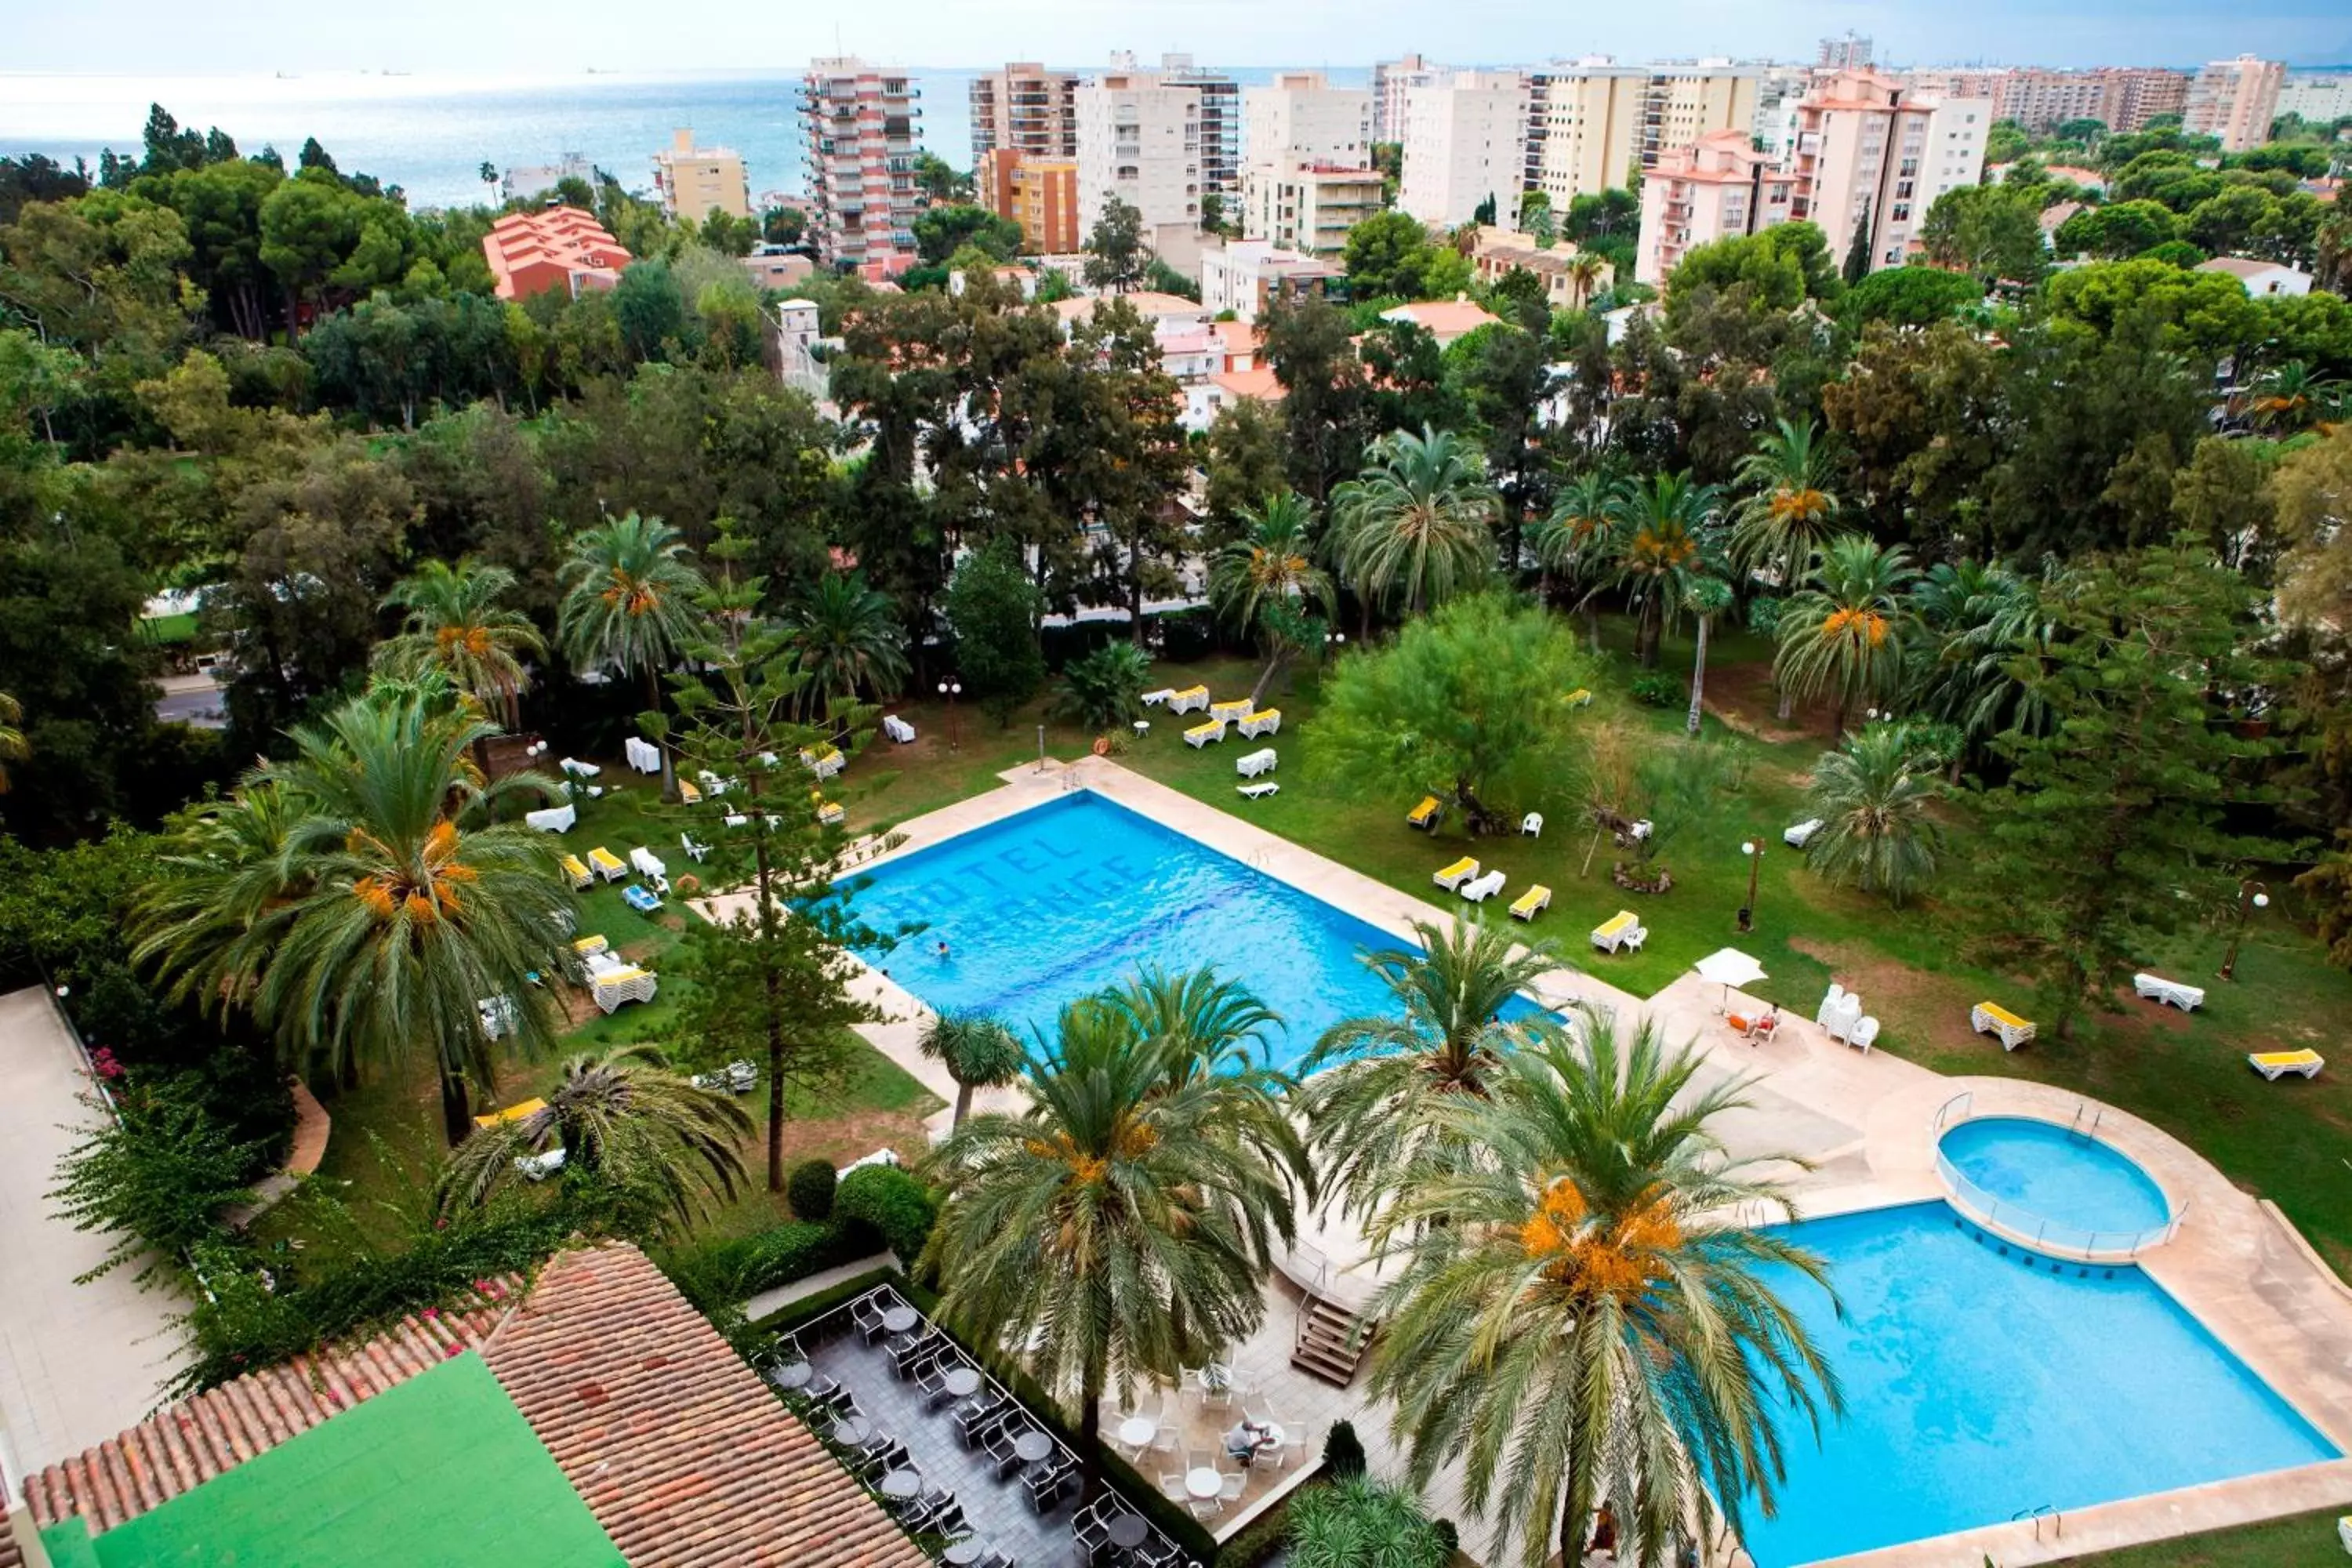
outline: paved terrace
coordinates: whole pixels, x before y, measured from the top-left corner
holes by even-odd
[[[100,1443],[139,1422],[157,1403],[180,1361],[181,1346],[170,1316],[184,1305],[172,1291],[142,1290],[134,1281],[136,1263],[81,1285],[75,1279],[102,1263],[111,1238],[76,1230],[52,1214],[58,1161],[80,1141],[97,1114],[78,1098],[89,1087],[79,1049],[47,991],[35,986],[0,996],[0,1477],[12,1483]]]
[[[1718,1123],[1734,1154],[1794,1156],[1786,1174],[1806,1215],[1940,1198],[1932,1123],[1952,1096],[1973,1089],[1978,1114],[2006,1110],[2069,1122],[2083,1105],[2100,1114],[2099,1133],[2139,1163],[2186,1215],[2174,1241],[2143,1257],[2144,1268],[2228,1347],[2346,1452],[2352,1453],[2352,1291],[2326,1269],[2273,1206],[2243,1194],[2186,1144],[2136,1117],[2053,1088],[2004,1078],[1950,1078],[1881,1052],[1856,1052],[1790,1013],[1769,1046],[1750,1046],[1723,1022],[1723,989],[1689,973],[1644,1002],[1605,983],[1611,960],[1585,944],[1583,932],[1539,917],[1532,929],[1592,973],[1556,969],[1533,987],[1553,1007],[1584,1000],[1659,1021],[1670,1040],[1693,1040],[1706,1056],[1705,1080],[1748,1077],[1747,1106]],[[906,823],[901,845],[870,863],[879,864],[1044,803],[1072,788],[1089,788],[1407,941],[1411,921],[1453,915],[1100,757],[1008,770],[1003,786]],[[1837,1568],[1939,1568],[1988,1556],[2010,1567],[2352,1502],[2352,1458],[2075,1510],[2065,1515],[2063,1538],[2036,1539],[2030,1524],[2002,1525],[1840,1559]],[[1334,1419],[1353,1420],[1377,1468],[1401,1474],[1402,1454],[1358,1384],[1340,1390],[1288,1366],[1299,1300],[1294,1279],[1346,1302],[1364,1300],[1378,1278],[1352,1226],[1310,1219],[1270,1295],[1265,1325],[1228,1356],[1247,1391],[1243,1405],[1301,1426],[1313,1453]],[[915,1047],[929,1011],[886,975],[868,970],[860,982],[893,1020],[862,1031],[877,1048],[950,1102],[954,1083]],[[1297,1469],[1253,1475],[1243,1502],[1210,1525],[1222,1541],[1297,1479]],[[1459,1467],[1451,1467],[1427,1489],[1433,1512],[1457,1520],[1474,1548],[1483,1533],[1461,1501]],[[1187,1446],[1228,1424],[1183,1395]],[[1744,1554],[1725,1548],[1717,1561],[1744,1563]]]

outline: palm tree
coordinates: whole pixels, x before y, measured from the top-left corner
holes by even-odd
[[[1809,805],[1823,825],[1805,846],[1807,865],[1836,885],[1857,885],[1864,892],[1883,892],[1896,908],[1934,877],[1941,833],[1926,808],[1944,793],[1935,755],[1922,751],[1907,724],[1872,725],[1845,737],[1841,749],[1822,754],[1814,770]]]
[[[950,1010],[937,1013],[918,1039],[921,1055],[940,1061],[958,1086],[951,1125],[960,1126],[968,1113],[975,1089],[998,1086],[1016,1080],[1024,1065],[1025,1054],[1019,1041],[1003,1023],[986,1013]]]
[[[1510,1000],[1544,973],[1568,965],[1546,942],[1517,952],[1511,934],[1481,920],[1458,920],[1448,929],[1420,921],[1412,927],[1420,947],[1370,952],[1362,960],[1387,985],[1395,1000],[1394,1013],[1349,1018],[1328,1029],[1299,1067],[1301,1105],[1326,1192],[1357,1216],[1376,1212],[1428,1141],[1427,1108],[1446,1099],[1484,1097],[1508,1055],[1527,1047],[1551,1026],[1548,1016],[1505,1024],[1498,1016]]]
[[[1709,1124],[1743,1104],[1744,1081],[1703,1086],[1696,1052],[1666,1050],[1650,1022],[1623,1045],[1597,1016],[1586,1015],[1574,1040],[1555,1033],[1505,1060],[1487,1097],[1453,1096],[1428,1108],[1433,1136],[1478,1152],[1475,1163],[1427,1165],[1402,1186],[1383,1229],[1409,1240],[1404,1267],[1374,1302],[1386,1328],[1373,1350],[1370,1393],[1396,1402],[1392,1428],[1407,1442],[1411,1481],[1423,1486],[1446,1464],[1463,1462],[1466,1501],[1493,1521],[1495,1562],[1580,1561],[1594,1515],[1605,1506],[1618,1523],[1622,1561],[1663,1563],[1680,1544],[1708,1539],[1718,1506],[1736,1527],[1743,1497],[1771,1514],[1783,1471],[1780,1409],[1814,1426],[1842,1405],[1833,1373],[1759,1269],[1771,1268],[1825,1284],[1822,1262],[1745,1215],[1790,1209],[1783,1191],[1754,1173],[1763,1161],[1732,1159]]]
[[[2293,433],[2333,407],[2341,391],[2341,384],[2298,358],[2270,367],[2254,379],[2249,408],[2256,423],[2273,433]]]
[[[625,675],[642,675],[650,711],[661,708],[659,675],[693,635],[698,619],[695,602],[707,584],[689,558],[680,532],[658,520],[633,513],[581,532],[573,541],[561,574],[567,591],[559,609],[559,633],[567,657],[578,668],[609,664]],[[661,743],[664,799],[677,799],[674,764],[668,745]]]
[[[2011,729],[2035,735],[2046,731],[2052,719],[2040,688],[2019,678],[2019,656],[2044,657],[2057,631],[2032,584],[2000,564],[1964,561],[1934,564],[1914,585],[1909,597],[1916,620],[1927,635],[1909,658],[1905,688],[1906,706],[1958,727],[1972,746]]]
[[[409,679],[437,668],[509,731],[518,726],[520,698],[530,682],[523,659],[544,651],[543,638],[526,616],[500,605],[516,583],[513,574],[503,567],[478,564],[467,559],[454,566],[435,559],[398,583],[384,600],[384,607],[406,610],[402,632],[376,648],[373,663],[378,671]],[[486,736],[475,752],[477,766],[488,773],[488,740]]]
[[[184,828],[138,912],[141,960],[158,963],[177,991],[246,1005],[290,1060],[349,1078],[362,1063],[406,1063],[425,1053],[437,1069],[446,1135],[453,1147],[469,1131],[468,1087],[494,1087],[497,1056],[477,1006],[485,998],[506,998],[520,1047],[533,1051],[551,1038],[551,1007],[538,976],[567,973],[573,912],[544,836],[490,817],[508,795],[540,796],[555,786],[536,773],[515,773],[487,786],[468,763],[468,748],[490,725],[438,675],[414,683],[383,682],[292,736],[294,756],[251,773],[240,787],[246,816],[214,812]],[[251,853],[274,836],[280,846],[268,859]],[[215,907],[199,901],[207,889],[223,895]]]
[[[1600,653],[1599,616],[1592,600],[1615,556],[1615,526],[1624,509],[1628,484],[1619,477],[1594,468],[1578,476],[1562,487],[1549,515],[1531,529],[1529,544],[1548,577],[1555,574],[1567,580],[1572,591],[1580,590],[1576,605],[1585,616],[1589,642],[1594,654]]]
[[[1713,618],[1730,606],[1734,596],[1729,584],[1714,575],[1695,575],[1684,585],[1684,606],[1696,616],[1696,647],[1685,733],[1696,737],[1700,731],[1709,630]]]
[[[1028,1061],[1021,1084],[1030,1107],[1023,1115],[981,1112],[965,1119],[921,1168],[949,1194],[921,1261],[941,1276],[940,1314],[1013,1352],[1055,1399],[1075,1406],[1088,1494],[1098,1484],[1100,1403],[1108,1389],[1131,1399],[1139,1384],[1165,1381],[1256,1331],[1266,1310],[1262,1286],[1276,1243],[1294,1236],[1293,1201],[1281,1172],[1224,1131],[1233,1091],[1218,1073],[1176,1074],[1177,1042],[1139,1034],[1117,1009],[1094,999],[1063,1008],[1054,1046]]]
[[[0,692],[0,794],[9,790],[11,781],[5,762],[25,759],[29,753],[28,742],[20,726],[23,717],[21,705],[13,695]]]
[[[1574,309],[1581,310],[1590,300],[1601,275],[1608,268],[1607,260],[1596,253],[1580,251],[1566,263],[1565,275],[1571,287]]]
[[[1834,695],[1833,733],[1843,732],[1847,711],[1864,701],[1891,699],[1899,689],[1903,674],[1904,639],[1910,624],[1904,591],[1916,575],[1902,547],[1883,547],[1864,535],[1839,536],[1816,553],[1806,587],[1790,599],[1778,625],[1774,678],[1787,700],[1810,700],[1826,689]]]
[[[1374,444],[1360,477],[1339,487],[1332,496],[1338,564],[1349,588],[1369,604],[1402,598],[1406,616],[1415,616],[1486,574],[1495,551],[1491,530],[1500,505],[1477,454],[1463,446],[1456,435],[1425,426],[1420,435],[1398,431]]]
[[[906,650],[908,642],[889,596],[868,586],[860,573],[824,574],[792,618],[791,641],[802,668],[809,673],[813,690],[829,700],[852,700],[863,686],[884,702],[900,692],[910,668]]]
[[[1334,614],[1335,592],[1329,574],[1315,564],[1314,512],[1312,503],[1292,489],[1270,493],[1259,508],[1239,508],[1237,513],[1247,531],[1219,551],[1212,561],[1208,586],[1212,605],[1233,626],[1257,632],[1268,651],[1268,661],[1251,692],[1253,706],[1260,701],[1282,663],[1297,652],[1302,638],[1312,635],[1310,606],[1327,619]]]
[[[1824,541],[1841,506],[1838,497],[1828,488],[1832,468],[1831,447],[1811,419],[1801,426],[1784,417],[1738,466],[1735,482],[1748,492],[1738,513],[1733,540],[1733,556],[1743,570],[1766,569],[1784,591],[1796,583],[1815,548]]]
[[[687,1077],[669,1070],[659,1048],[640,1044],[572,1056],[564,1061],[541,1110],[475,1133],[456,1149],[439,1180],[443,1208],[483,1204],[496,1186],[516,1174],[516,1158],[562,1150],[566,1167],[601,1177],[621,1192],[651,1199],[680,1227],[691,1223],[714,1196],[730,1201],[747,1180],[740,1146],[756,1131],[753,1121],[727,1094],[698,1089]]]
[[[1267,1063],[1271,1035],[1283,1029],[1282,1020],[1244,984],[1219,977],[1213,966],[1172,973],[1148,963],[1130,981],[1100,993],[1096,1000],[1115,1014],[1117,1024],[1139,1038],[1167,1047],[1165,1093],[1188,1089],[1199,1079],[1223,1094],[1227,1110],[1212,1123],[1217,1134],[1250,1147],[1253,1154],[1292,1176],[1312,1196],[1315,1174],[1304,1142],[1283,1098],[1297,1086]]]
[[[1713,487],[1696,485],[1686,470],[1681,474],[1658,473],[1648,486],[1630,486],[1620,495],[1616,525],[1612,531],[1612,581],[1638,604],[1636,661],[1644,668],[1655,668],[1664,622],[1682,604],[1689,577],[1703,567],[1704,532],[1719,500]]]
[[[184,813],[164,838],[152,873],[141,887],[132,903],[133,962],[167,975],[171,998],[190,1003],[201,1013],[223,1016],[233,1007],[247,1008],[303,889],[289,885],[283,859],[289,827],[300,812],[276,780],[251,773],[233,795]]]

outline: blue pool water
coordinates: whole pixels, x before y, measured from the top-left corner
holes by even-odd
[[[1027,1037],[1032,1027],[1048,1035],[1063,1003],[1128,979],[1147,962],[1172,972],[1213,964],[1222,976],[1246,984],[1287,1026],[1268,1043],[1275,1066],[1294,1066],[1328,1026],[1347,1017],[1395,1011],[1390,992],[1359,959],[1360,952],[1401,946],[1398,940],[1307,894],[1096,795],[1080,792],[877,867],[853,902],[857,919],[877,931],[920,921],[928,930],[887,953],[866,955],[933,1008],[973,1008],[992,1012]],[[943,938],[950,956],[935,954]]]
[[[2136,1163],[2109,1146],[2046,1122],[2022,1118],[1991,1117],[1963,1122],[1943,1134],[1939,1150],[1970,1181],[2002,1202],[2069,1226],[2095,1232],[2137,1232],[2164,1225],[2170,1215],[2163,1192]]]
[[[1747,1544],[1760,1568],[1780,1568],[2002,1521],[2047,1503],[2064,1510],[2336,1458],[2336,1449],[2136,1267],[2028,1266],[1955,1226],[1956,1214],[1941,1202],[1869,1211],[1790,1226],[1791,1237],[1827,1259],[1848,1316],[1839,1321],[1824,1293],[1795,1278],[1777,1280],[1842,1379],[1848,1409],[1817,1446],[1802,1426],[1786,1430],[1789,1476],[1777,1519],[1745,1518]]]

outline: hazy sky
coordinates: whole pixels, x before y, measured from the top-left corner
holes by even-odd
[[[482,4],[480,0],[229,0],[223,5],[191,5],[184,0],[0,0],[0,71],[236,73],[352,68],[494,75],[794,66],[840,45],[849,52],[907,65],[967,66],[1039,57],[1055,65],[1093,65],[1112,48],[1190,50],[1206,64],[1357,64],[1411,49],[1448,63],[1513,62],[1602,50],[1629,58],[1725,54],[1789,58],[1809,55],[1814,38],[1850,28],[1876,37],[1881,58],[1898,63],[1989,60],[2055,64],[2186,63],[2249,51],[2307,65],[2352,59],[2352,8],[2343,0],[1664,0],[1601,5],[1498,0],[896,0],[866,7],[778,0],[665,6],[638,0],[562,0],[554,5]]]

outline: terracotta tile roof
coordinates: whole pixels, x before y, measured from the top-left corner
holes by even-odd
[[[639,1251],[616,1244],[562,1255],[546,1267],[527,1301],[492,1335],[483,1352],[489,1366],[633,1568],[714,1568],[773,1564],[804,1568],[928,1568],[928,1560]]]
[[[457,1353],[483,1344],[510,1308],[520,1279],[485,1281],[485,1291],[457,1309],[410,1317],[373,1338],[241,1377],[159,1412],[134,1428],[34,1475],[26,1485],[26,1502],[41,1528],[79,1515],[100,1533],[145,1512]]]

